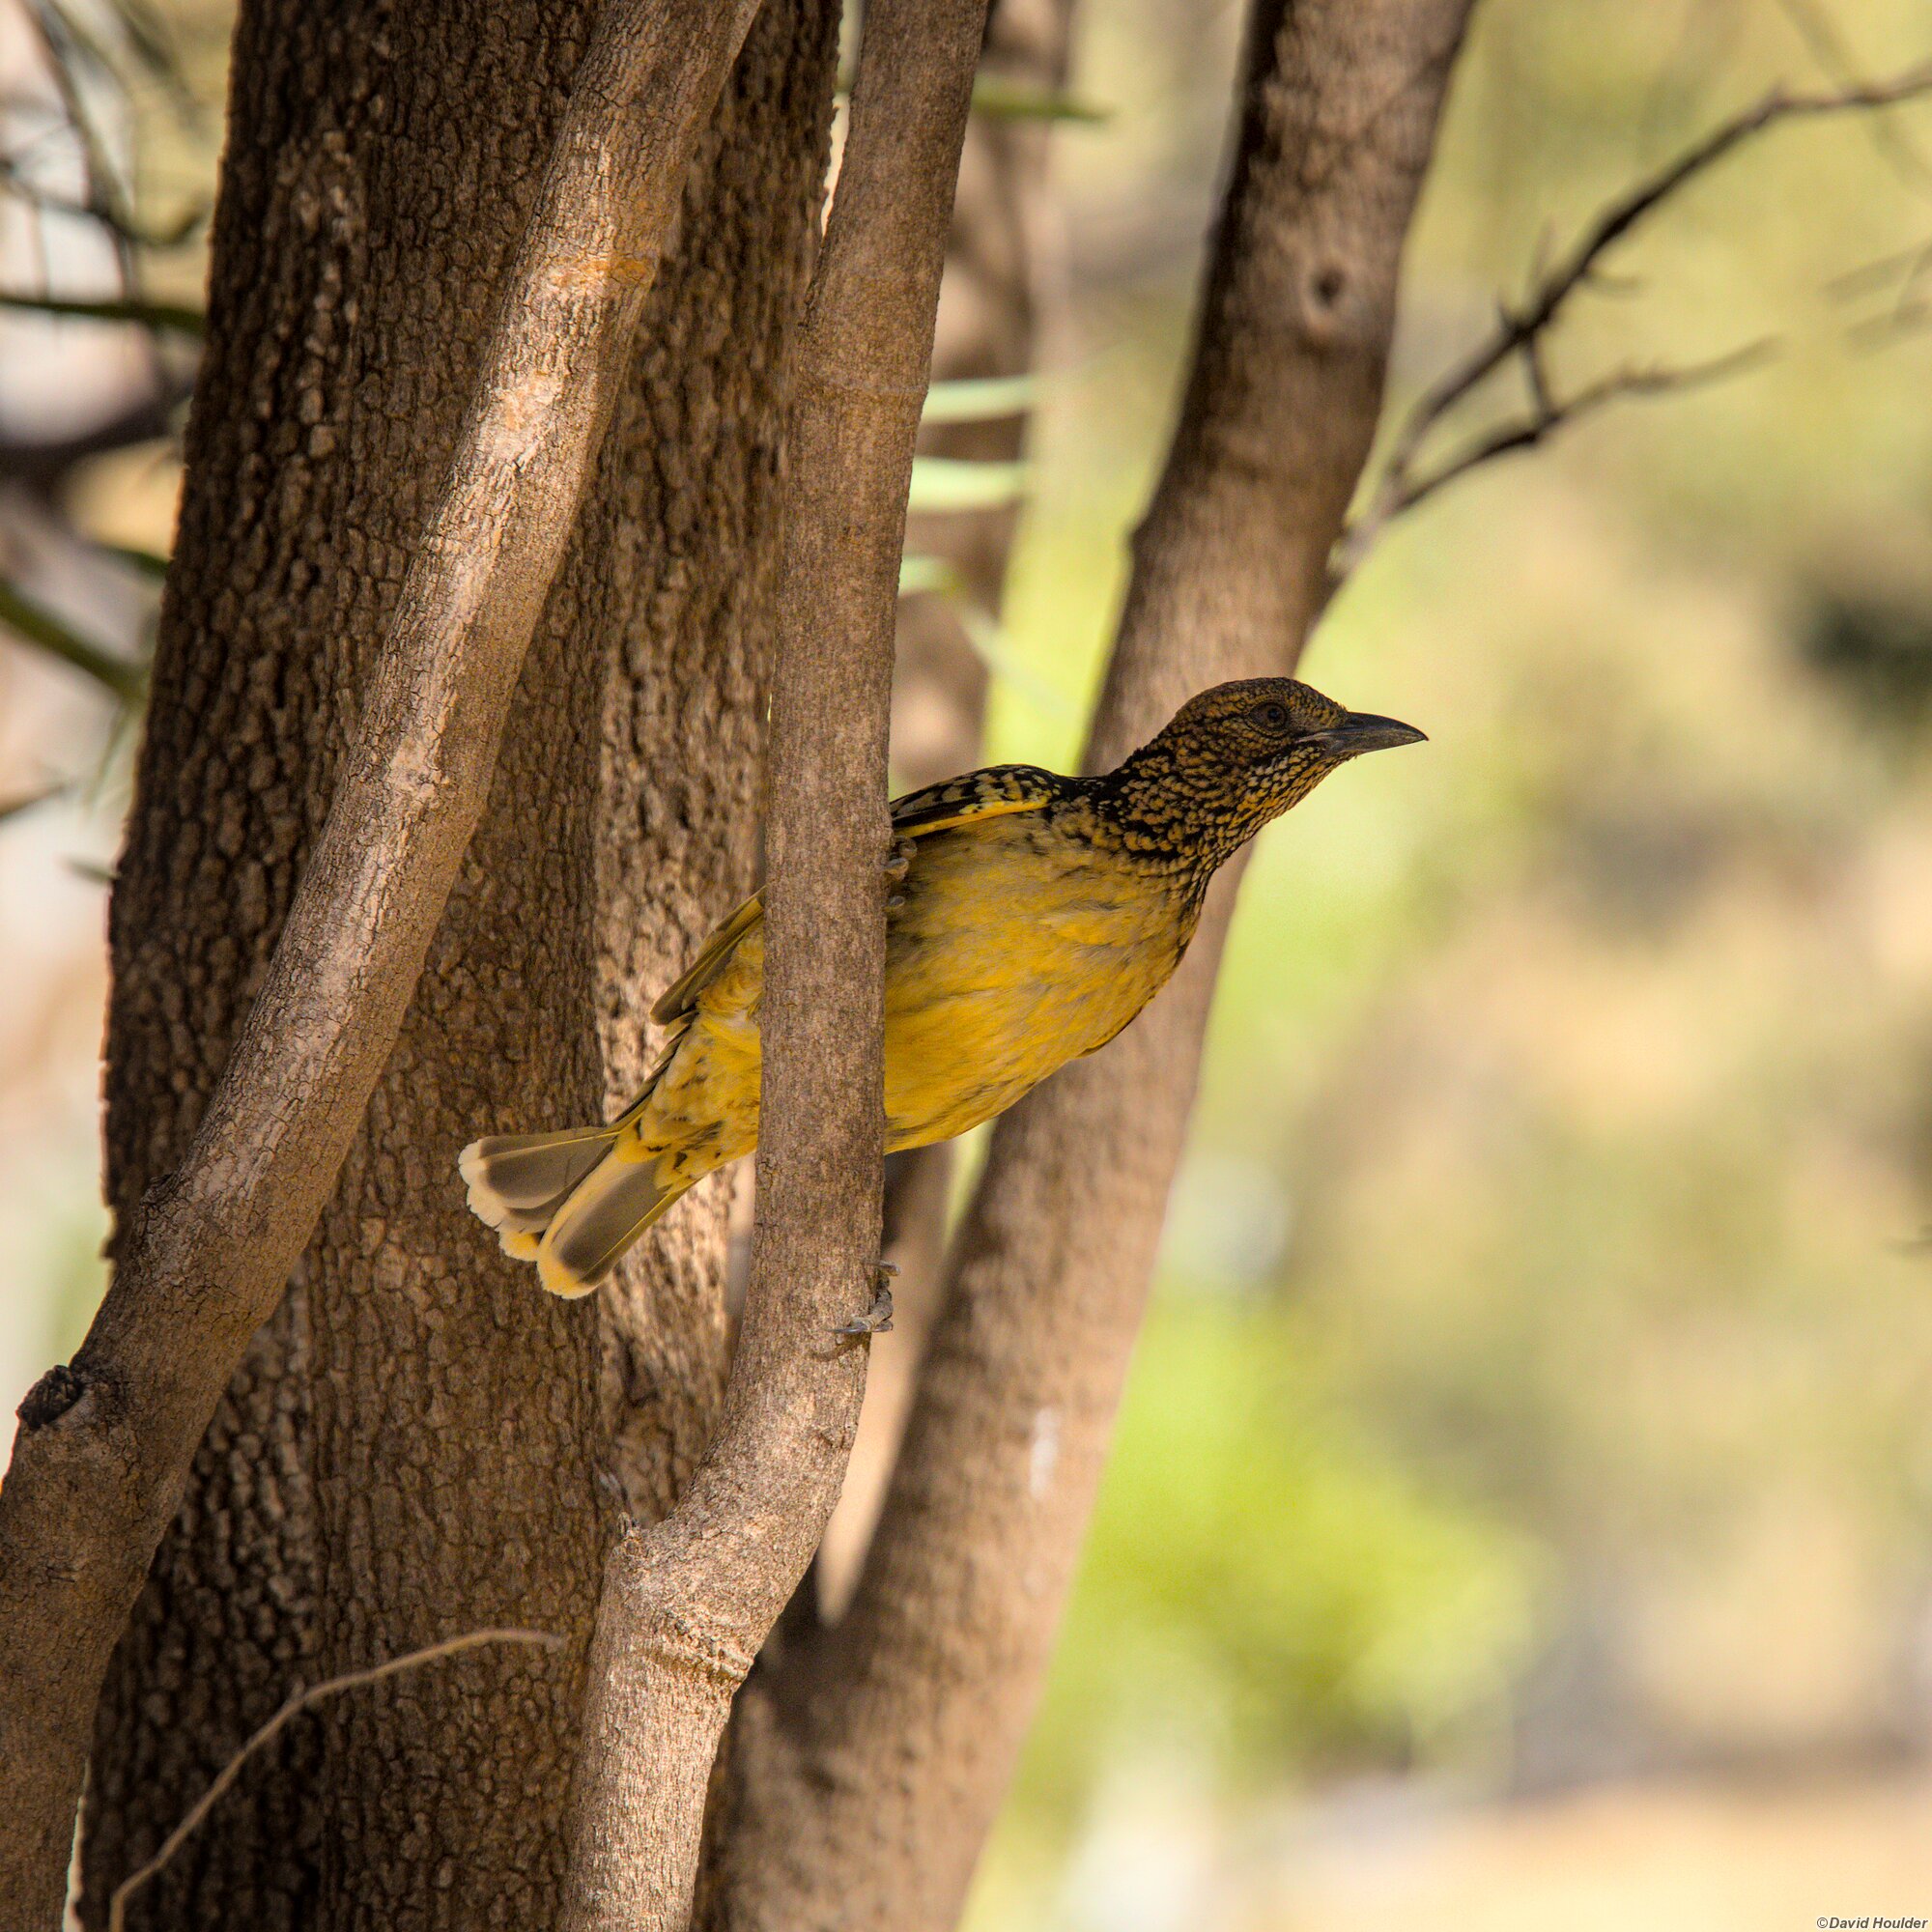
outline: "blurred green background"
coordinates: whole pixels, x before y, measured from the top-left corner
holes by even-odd
[[[975,1926],[1136,1932],[1389,1924],[1776,1927],[1838,1913],[1932,1911],[1932,108],[1778,128],[1698,183],[1610,262],[1618,282],[1579,299],[1552,346],[1562,382],[1776,339],[1764,364],[1707,390],[1612,410],[1540,451],[1483,471],[1392,527],[1323,622],[1306,672],[1345,701],[1422,724],[1428,748],[1348,770],[1260,841],[1216,1009],[1205,1089],[1103,1499],[1039,1721],[975,1902]],[[1224,129],[1239,10],[1173,0],[1112,0],[1081,20],[1076,90],[1106,118],[1060,130],[1047,369],[994,694],[993,754],[1068,764],[1100,669],[1135,520],[1166,437]],[[1473,31],[1410,251],[1391,402],[1397,411],[1607,197],[1768,86],[1890,72],[1932,57],[1932,14],[1905,0],[1488,1]],[[0,646],[0,803],[74,773],[105,779],[0,825],[0,1202],[13,1260],[0,1349],[10,1397],[77,1335],[99,1286],[95,1126],[102,889],[124,770],[109,703],[65,669]],[[173,479],[158,447],[76,471],[68,507],[101,537],[164,547]],[[209,192],[218,126],[140,96],[142,205],[165,220]],[[28,355],[113,357],[101,328],[0,318],[0,430],[46,401]],[[163,10],[201,98],[219,100],[222,17],[185,0]],[[43,567],[44,593],[137,640],[140,605]],[[31,224],[13,209],[0,227],[7,288],[32,280]],[[151,265],[151,290],[197,298],[193,250]],[[0,563],[36,564],[13,516]]]

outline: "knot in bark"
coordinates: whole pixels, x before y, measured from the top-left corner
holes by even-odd
[[[50,1425],[75,1406],[88,1386],[85,1378],[70,1365],[59,1364],[50,1369],[38,1379],[19,1404],[16,1414],[23,1429],[31,1433]]]

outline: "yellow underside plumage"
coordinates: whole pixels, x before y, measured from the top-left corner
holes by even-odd
[[[885,1002],[885,1101],[890,1151],[956,1136],[998,1114],[1068,1061],[1102,1045],[1128,1023],[1171,976],[1192,932],[1197,903],[1178,876],[1160,876],[1038,810],[975,818],[921,838],[889,924]],[[602,1165],[560,1202],[535,1249],[544,1286],[566,1295],[592,1288],[620,1251],[702,1175],[751,1151],[757,1141],[760,1054],[757,1016],[763,963],[763,924],[753,922],[696,998],[689,1024],[647,1093],[625,1118]],[[510,1252],[529,1255],[528,1215],[507,1210],[490,1192],[487,1141],[465,1154],[472,1207],[500,1230]]]
[[[895,1151],[960,1134],[996,1115],[1066,1062],[1104,1043],[1133,1018],[1172,974],[1192,926],[1191,911],[1178,891],[1155,890],[1122,858],[1068,839],[1035,813],[977,821],[921,840],[903,891],[904,903],[889,918],[885,1003],[885,1099],[889,1149]],[[692,1026],[633,1128],[639,1151],[699,1165],[697,1174],[753,1149],[757,1131],[759,1051],[756,1011],[762,981],[763,931],[757,926],[740,942],[726,967],[700,995]]]

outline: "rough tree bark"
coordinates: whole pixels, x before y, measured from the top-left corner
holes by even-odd
[[[562,639],[608,638],[616,657],[606,701],[597,857],[597,996],[609,1106],[629,1102],[656,1052],[647,1008],[755,882],[764,799],[766,717],[780,580],[781,455],[792,384],[792,348],[815,246],[828,154],[839,23],[838,0],[764,0],[714,133],[695,160],[676,252],[665,263],[639,331],[637,365],[605,443],[605,459],[546,623]],[[597,1296],[605,1327],[604,1398],[614,1462],[630,1515],[659,1519],[688,1481],[720,1415],[729,1353],[723,1281],[732,1189],[744,1177],[726,1172],[688,1195]]]
[[[1092,1502],[1195,1085],[1202,1032],[1232,899],[1232,878],[1215,896],[1177,983],[1105,1053],[1067,1068],[1003,1120],[957,1247],[954,1272],[877,1536],[851,1610],[839,1625],[785,1650],[723,1851],[719,1915],[728,1926],[936,1931],[952,1925],[1030,1717]],[[1291,667],[1321,599],[1327,558],[1377,424],[1403,242],[1469,0],[1259,0],[1249,26],[1234,165],[1208,279],[1190,379],[1166,470],[1134,545],[1134,571],[1088,762],[1109,765],[1204,684]]]
[[[817,199],[835,26],[823,6],[768,6],[696,172],[675,264],[652,298],[649,331],[521,696],[501,782],[343,1187],[280,1315],[258,1339],[199,1456],[189,1499],[128,1636],[99,1716],[88,1846],[90,1915],[291,1684],[509,1614],[580,1638],[566,1668],[477,1658],[333,1712],[326,1769],[315,1726],[295,1726],[281,1761],[253,1776],[136,1910],[136,1922],[273,1925],[376,1917],[382,1923],[544,1923],[554,1906],[561,1809],[601,1539],[591,1476],[594,1322],[541,1304],[464,1217],[446,1162],[463,1138],[534,1103],[561,1117],[599,1104],[595,1020],[622,971],[674,955],[748,867],[748,799],[755,758],[780,369]],[[591,9],[260,7],[242,13],[213,293],[214,318],[141,792],[117,901],[110,1145],[124,1228],[149,1181],[181,1159],[266,964],[355,725],[356,702],[477,366],[491,306],[578,68]],[[704,1376],[661,1377],[634,1468],[664,1490],[702,1421]],[[656,243],[578,266],[641,292]],[[618,821],[597,826],[600,713]],[[591,952],[593,867],[608,920],[602,958]],[[643,1281],[680,1276],[674,1234]],[[669,745],[708,751],[667,783]],[[424,1864],[412,1835],[426,1828],[449,1862]],[[654,915],[625,921],[647,874]],[[607,702],[603,672],[617,642],[625,659]]]
[[[935,337],[933,381],[1017,377],[1033,372],[1041,336],[1044,265],[1054,243],[1046,164],[1055,134],[1049,122],[974,114],[962,153]],[[885,1218],[887,1257],[899,1270],[895,1340],[872,1355],[862,1419],[841,1495],[814,1563],[819,1600],[828,1616],[842,1613],[876,1520],[939,1300],[953,1149],[940,1142],[888,1158]],[[979,764],[990,677],[954,595],[923,591],[902,600],[897,615],[891,764],[895,785],[915,790]],[[1018,91],[1048,97],[1063,92],[1069,74],[1072,0],[997,0],[989,23],[980,71]],[[949,563],[979,611],[998,617],[1018,514],[1008,508],[912,515],[907,527],[907,552]],[[1003,417],[926,427],[921,450],[954,460],[1009,461],[1023,454],[1028,412],[1018,410]]]
[[[719,1432],[677,1508],[652,1530],[627,1533],[611,1550],[599,1607],[563,1922],[570,1932],[680,1931],[688,1922],[712,1765],[734,1693],[809,1563],[838,1495],[864,1395],[866,1344],[836,1331],[872,1302],[880,1233],[886,868],[891,838],[885,807],[895,606],[907,485],[929,362],[947,230],[986,0],[874,0],[867,11],[842,168],[798,345],[784,504],[783,603],[773,686],[757,1210],[745,1318]]]

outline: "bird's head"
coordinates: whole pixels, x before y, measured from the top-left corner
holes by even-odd
[[[1307,685],[1289,678],[1259,678],[1215,686],[1190,699],[1159,734],[1127,758],[1107,781],[1131,842],[1217,866],[1266,824],[1294,805],[1339,765],[1366,752],[1420,742],[1425,733],[1389,718],[1350,710]]]

